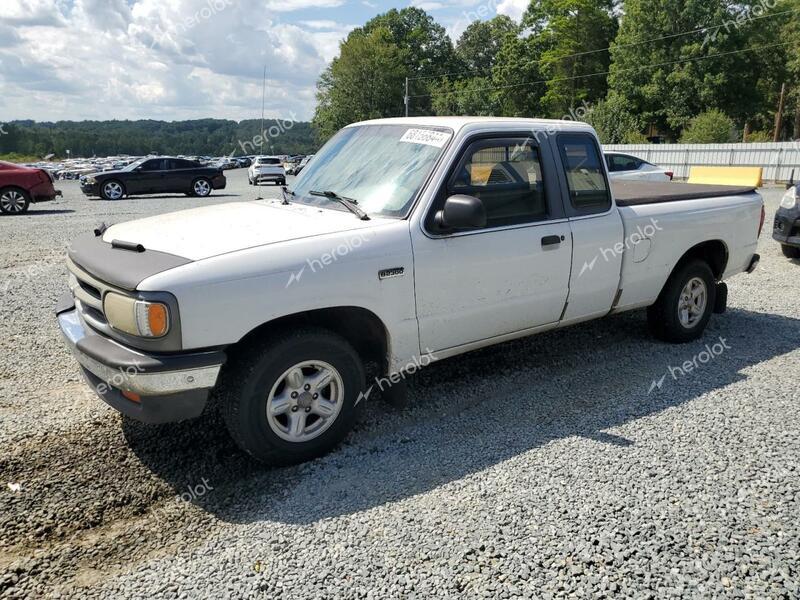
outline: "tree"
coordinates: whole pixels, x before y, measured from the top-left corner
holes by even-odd
[[[539,36],[528,35],[524,37],[507,36],[496,57],[496,63],[492,73],[492,81],[498,106],[498,114],[503,116],[524,117],[543,117],[544,113],[541,101],[545,88],[544,83],[533,83],[542,80],[540,61],[543,50]]]
[[[373,32],[378,29],[388,31],[388,40],[398,48],[400,61],[404,67],[404,76],[410,78],[410,95],[415,97],[412,106],[414,115],[432,114],[430,91],[431,86],[437,78],[445,74],[460,69],[452,42],[445,29],[423,10],[415,7],[408,7],[400,10],[394,9],[373,18],[362,27],[354,30],[350,35]],[[395,93],[402,93],[403,81]],[[376,72],[375,76],[381,76],[380,72]]]
[[[590,109],[583,120],[594,127],[603,144],[647,143],[646,137],[641,133],[642,122],[636,115],[629,110],[625,100],[612,92],[606,99],[599,102]]]
[[[458,58],[465,71],[471,72],[473,76],[484,77],[489,75],[496,62],[496,58],[507,37],[518,35],[520,28],[512,19],[504,15],[500,15],[488,21],[476,21],[470,24],[458,40],[455,50]]]
[[[699,115],[691,120],[689,124],[685,129],[680,141],[682,143],[695,143],[699,144],[720,143],[726,143],[736,141],[735,124],[727,115],[718,110],[710,110]]]
[[[523,18],[523,28],[538,38],[538,44],[541,48],[540,67],[541,73],[546,81],[542,103],[549,116],[560,118],[584,102],[593,103],[605,97],[607,89],[606,75],[611,60],[607,49],[617,33],[618,25],[613,13],[613,0],[533,0]]]
[[[372,28],[369,32],[355,29],[341,45],[339,57],[335,58],[318,82],[317,105],[313,122],[321,139],[326,139],[346,125],[355,121],[400,115],[403,109],[402,88],[404,74],[403,53],[392,41],[391,33],[386,28]]]
[[[766,10],[763,0],[743,0],[734,3],[729,0],[626,0],[619,33],[613,44],[609,87],[628,102],[631,112],[641,115],[645,122],[654,124],[662,131],[675,137],[691,119],[706,110],[719,109],[742,125],[756,113],[767,111],[775,84],[766,82],[777,77],[775,73],[785,61],[777,48],[760,51],[749,50],[765,43],[775,45],[778,34],[769,31],[780,18],[755,19]],[[681,34],[699,29],[704,30],[688,35]]]
[[[454,115],[493,116],[499,114],[500,106],[492,89],[492,79],[485,77],[473,77],[468,79],[452,81],[446,78],[438,84],[433,92],[432,105],[436,115]]]

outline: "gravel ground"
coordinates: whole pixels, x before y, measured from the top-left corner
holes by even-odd
[[[800,353],[799,265],[783,258],[768,229],[782,190],[765,189],[768,212],[759,271],[730,280],[730,312],[713,318],[704,340],[684,346],[663,345],[649,337],[640,311],[495,347],[432,365],[411,381],[409,405],[400,411],[370,401],[355,433],[333,454],[296,468],[262,468],[239,453],[213,416],[185,424],[151,427],[124,420],[92,395],[60,341],[51,308],[67,284],[63,256],[67,241],[103,221],[110,223],[213,202],[226,202],[276,194],[276,188],[249,188],[244,171],[229,172],[229,188],[209,200],[162,197],[108,203],[86,201],[74,182],[61,182],[65,200],[39,206],[26,216],[0,218],[0,318],[2,323],[0,385],[0,597],[171,597],[365,598],[621,596],[643,598],[674,596],[800,598],[800,413],[797,400]],[[699,355],[707,346],[722,351],[695,371],[673,378],[667,370]]]

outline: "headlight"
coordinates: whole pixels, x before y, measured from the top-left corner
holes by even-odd
[[[139,300],[111,292],[104,297],[104,312],[109,323],[113,328],[131,335],[150,338],[161,338],[169,332],[170,324],[170,318],[168,305],[158,302],[150,302]]]
[[[798,189],[796,185],[787,191],[782,200],[780,206],[786,209],[791,209],[797,206],[798,198]]]
[[[90,184],[94,184],[96,183],[96,179],[93,177],[86,177],[85,180],[86,183]]]

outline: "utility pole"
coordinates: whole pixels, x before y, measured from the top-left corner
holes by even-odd
[[[409,93],[409,79],[407,76],[405,79],[405,92],[404,96],[405,112],[405,117],[409,117],[409,100],[410,102]]]
[[[775,123],[774,142],[780,142],[781,133],[783,122],[783,115],[785,99],[786,89],[786,85],[784,82],[781,87],[781,91],[779,100],[778,109],[776,114]]]
[[[264,67],[262,85],[262,100],[261,123],[261,127],[260,134],[262,141],[263,146],[264,129],[265,107],[266,81],[267,67],[265,63]]]

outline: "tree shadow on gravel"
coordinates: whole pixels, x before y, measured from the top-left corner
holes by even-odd
[[[747,378],[743,370],[800,347],[800,319],[731,309],[727,314],[713,318],[703,340],[684,345],[661,344],[648,335],[643,313],[631,313],[507,343],[430,365],[410,380],[409,406],[400,412],[371,401],[356,431],[332,454],[307,464],[288,468],[264,468],[238,451],[214,415],[178,425],[151,427],[126,420],[123,427],[127,442],[143,464],[185,498],[224,521],[236,523],[267,521],[301,524],[360,511],[413,496],[473,474],[558,439],[579,435],[624,450],[637,442],[604,431],[684,403]],[[669,369],[696,359],[699,366],[690,373],[671,375]]]

